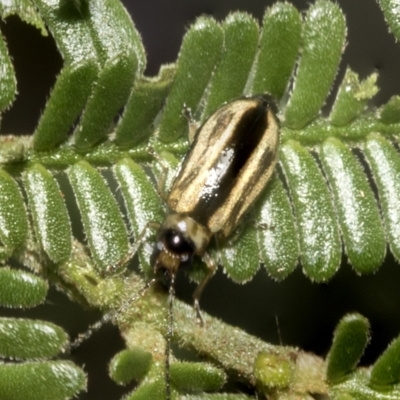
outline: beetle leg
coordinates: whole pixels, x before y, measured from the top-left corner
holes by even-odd
[[[208,273],[204,278],[198,285],[193,294],[194,303],[194,307],[196,314],[196,318],[197,322],[200,326],[204,325],[200,310],[199,301],[203,291],[209,281],[216,271],[217,265],[212,257],[208,253],[204,253],[203,260],[206,264],[208,269]]]

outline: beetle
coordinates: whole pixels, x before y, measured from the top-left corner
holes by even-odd
[[[202,324],[199,306],[199,299],[204,288],[218,266],[206,250],[212,238],[222,242],[229,238],[239,225],[243,217],[264,189],[273,174],[277,160],[279,141],[279,123],[276,106],[271,96],[264,94],[235,99],[218,109],[197,129],[189,151],[183,161],[166,199],[169,212],[163,223],[159,225],[153,252],[150,261],[156,276],[152,279],[137,293],[117,310],[104,315],[102,319],[93,325],[70,345],[69,350],[76,348],[103,325],[114,318],[142,295],[158,280],[169,285],[168,329],[166,337],[165,364],[166,399],[171,399],[170,373],[170,353],[173,324],[172,305],[174,294],[174,282],[177,271],[182,267],[190,266],[195,255],[201,257],[207,266],[208,272],[193,294],[198,323]],[[149,222],[137,239],[135,249],[127,256],[131,258],[144,238],[147,228],[156,226],[154,222]]]
[[[276,106],[272,97],[266,94],[261,94],[237,99],[227,103],[215,111],[200,127],[195,134],[193,142],[173,183],[167,198],[167,204],[170,211],[158,231],[151,260],[156,276],[172,285],[178,269],[184,266],[190,266],[195,255],[201,257],[208,267],[208,273],[198,285],[193,295],[195,308],[199,322],[202,322],[199,310],[199,299],[205,286],[215,271],[217,265],[206,251],[212,237],[223,243],[239,225],[243,217],[264,189],[271,177],[275,168],[279,143],[279,123]]]

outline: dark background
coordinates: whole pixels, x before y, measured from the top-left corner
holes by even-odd
[[[304,276],[299,268],[283,282],[275,282],[261,269],[252,281],[244,285],[233,284],[220,270],[206,289],[201,300],[202,309],[265,340],[286,345],[294,345],[324,356],[330,345],[333,330],[340,318],[349,312],[358,311],[371,321],[372,340],[362,361],[367,365],[373,361],[400,332],[400,315],[399,266],[389,253],[385,264],[374,276],[357,276],[345,260],[338,274],[327,284],[313,284]],[[51,37],[43,38],[38,31],[22,22],[17,18],[12,17],[0,23],[2,32],[7,39],[16,69],[19,93],[13,108],[3,116],[1,133],[29,134],[33,132],[56,76],[62,67],[62,60]],[[201,14],[213,15],[218,21],[224,19],[229,11],[244,10],[261,20],[265,7],[271,5],[273,1],[249,0],[151,0],[141,1],[125,0],[125,4],[142,36],[148,57],[147,75],[156,75],[161,63],[169,63],[175,60],[186,28]],[[384,103],[394,94],[400,93],[400,48],[387,30],[382,13],[375,0],[352,1],[348,0],[338,0],[346,16],[348,25],[348,43],[336,82],[341,82],[346,66],[350,66],[363,79],[376,70],[379,74],[378,85],[381,89],[375,98],[373,106],[378,106]],[[89,393],[80,395],[80,399],[118,399],[124,391],[111,383],[107,378],[106,363],[123,344],[115,328],[107,326],[75,352],[74,359],[89,372]],[[87,318],[94,322],[99,316],[98,312],[88,315],[79,306],[70,304],[63,295],[52,290],[47,304],[32,311],[30,317],[50,319],[63,326],[73,336],[87,328]],[[179,279],[177,287],[177,296],[190,303],[193,288],[184,277]],[[309,1],[291,1],[301,10],[307,9]]]

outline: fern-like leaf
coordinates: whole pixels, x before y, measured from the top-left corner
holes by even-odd
[[[166,329],[164,319],[166,296],[153,287],[130,307],[121,307],[145,285],[134,273],[128,280],[115,272],[123,272],[131,253],[131,234],[137,239],[149,221],[161,222],[166,211],[150,177],[160,175],[159,160],[175,169],[188,147],[188,123],[181,110],[186,104],[201,123],[222,104],[238,96],[270,91],[277,99],[282,126],[279,165],[270,184],[249,215],[261,224],[245,223],[237,237],[214,253],[231,279],[242,283],[253,278],[261,263],[272,277],[283,280],[299,265],[311,280],[325,282],[337,273],[343,254],[360,275],[377,271],[384,261],[387,244],[396,260],[400,259],[400,156],[394,144],[400,128],[400,102],[396,96],[375,113],[367,110],[368,103],[377,92],[375,73],[362,82],[350,68],[346,72],[328,117],[321,116],[321,110],[331,89],[346,41],[346,21],[340,7],[328,0],[315,0],[304,16],[288,3],[278,3],[267,9],[261,26],[246,13],[232,13],[221,23],[210,17],[201,17],[187,30],[176,64],[163,67],[156,78],[144,77],[145,55],[139,34],[118,0],[54,2],[34,0],[39,13],[28,20],[43,29],[39,18],[43,18],[65,62],[32,138],[5,137],[0,140],[0,259],[5,262],[14,258],[56,284],[76,300],[101,308],[104,312],[120,310],[115,319],[129,347],[144,364],[128,378],[132,353],[123,353],[111,364],[116,381],[139,380],[139,387],[129,398],[146,398],[163,395],[163,363]],[[373,394],[385,400],[384,390],[397,393],[400,378],[389,368],[398,352],[396,341],[371,369],[371,377],[356,367],[366,340],[346,358],[341,344],[357,336],[365,320],[357,316],[340,322],[327,363],[327,380],[321,359],[292,348],[270,346],[205,315],[207,329],[202,330],[190,322],[188,307],[177,302],[175,340],[182,347],[197,350],[263,393],[280,399],[295,393],[329,393],[334,397]],[[0,395],[16,398],[17,386],[1,384],[25,374],[24,399],[47,398],[29,391],[35,375],[39,373],[52,384],[51,399],[71,397],[86,384],[81,370],[67,363],[48,361],[65,347],[65,333],[45,323],[3,318],[0,323],[10,327],[1,356],[26,360],[20,365],[5,363],[0,370]],[[174,394],[219,390],[226,380],[222,369],[196,363],[172,363],[171,378]],[[15,285],[17,302],[4,290],[1,304],[36,305],[34,293],[43,289],[33,276],[30,290],[21,283],[25,275],[3,268],[0,285]],[[16,92],[15,79],[5,42],[0,37],[0,53],[2,65],[0,110],[10,107]],[[84,245],[71,232],[72,216],[60,190],[60,180],[67,181],[75,197],[86,239]],[[140,266],[147,277],[152,273],[149,261],[153,232],[146,232],[148,239],[139,251]],[[379,1],[395,36],[398,23],[390,1]],[[13,12],[29,18],[17,6],[0,9],[4,18]],[[63,369],[65,381],[57,383],[54,370]],[[203,272],[200,264],[190,274],[195,281]],[[32,338],[45,346],[25,348]],[[12,344],[17,337],[25,344],[21,348]],[[154,159],[150,147],[160,154]],[[310,368],[304,373],[303,362]],[[227,337],[230,343],[218,340]]]

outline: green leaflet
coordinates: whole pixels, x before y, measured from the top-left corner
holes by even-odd
[[[73,2],[59,2],[55,3],[48,0],[37,0],[35,3],[49,28],[64,59],[64,67],[59,75],[34,134],[34,149],[39,150],[50,150],[65,140],[70,129],[82,110],[91,91],[92,85],[97,76],[99,67],[97,56],[86,21],[80,15],[74,6]],[[71,18],[76,22],[71,24]],[[63,110],[62,114],[58,110]]]
[[[400,38],[400,24],[399,17],[398,2],[395,0],[377,0],[383,12],[385,18],[390,30],[398,41]]]
[[[29,362],[18,364],[6,363],[8,364],[0,364],[0,398],[4,399],[27,400],[62,400],[74,397],[78,392],[86,387],[86,378],[84,372],[72,363],[67,361],[48,361],[46,362]]]
[[[6,44],[4,41],[2,36],[0,34],[0,63],[1,67],[0,82],[0,112],[10,107],[14,100],[17,92],[17,85],[15,73],[13,65],[10,58]],[[3,15],[4,10],[1,10],[2,6],[0,4],[0,14]]]
[[[300,245],[301,263],[305,272],[312,280],[321,281],[329,279],[339,268],[341,257],[341,250],[338,227],[330,196],[322,175],[315,161],[309,152],[298,143],[294,141],[289,141],[281,147],[280,160],[290,192],[297,220]]]
[[[368,320],[359,314],[349,314],[342,319],[335,330],[332,346],[327,357],[327,378],[330,383],[337,383],[343,381],[350,372],[354,371],[368,343],[370,334],[370,328]]]
[[[245,87],[256,52],[257,48],[259,33],[259,28],[257,22],[249,14],[237,12],[229,15],[222,24],[224,36],[224,44],[220,61],[217,65],[209,83],[209,94],[201,120],[203,121],[219,108],[223,103],[240,96],[244,93]]]
[[[364,149],[367,161],[370,165],[373,176],[379,192],[380,202],[386,230],[387,239],[392,253],[399,261],[400,257],[400,183],[399,179],[400,173],[400,158],[398,153],[394,147],[384,138],[377,134],[371,134],[365,142]]]
[[[295,65],[300,46],[302,23],[301,15],[295,7],[288,3],[278,2],[266,10],[263,20],[262,28],[262,32],[259,45],[259,52],[255,68],[252,93],[269,93],[279,100],[284,94]]]
[[[228,276],[233,280],[237,282],[244,283],[252,279],[259,268],[260,264],[260,259],[258,249],[256,231],[254,224],[251,220],[247,224],[244,220],[243,226],[239,227],[237,232],[238,238],[234,237],[226,242],[221,244],[220,250],[221,258],[221,263]]]
[[[138,33],[135,29],[132,21],[120,1],[116,0],[101,0],[93,2],[88,2],[88,24],[91,36],[99,58],[101,69],[78,126],[75,130],[75,144],[79,150],[86,151],[105,138],[116,114],[123,107],[127,101],[135,80],[143,72],[145,65],[145,53]]]
[[[63,329],[51,323],[44,321],[13,318],[3,318],[0,318],[0,356],[3,358],[20,359],[30,359],[47,358],[56,356],[67,346],[68,337]]]
[[[223,32],[220,26],[212,18],[200,17],[185,35],[178,58],[175,77],[165,105],[159,127],[159,138],[165,142],[172,142],[187,132],[187,120],[182,113],[184,105],[188,106],[192,111],[196,111],[199,104],[205,88],[215,67],[218,63],[220,58],[223,41]]]
[[[139,248],[140,265],[147,275],[151,275],[152,271],[150,263],[150,257],[153,250],[154,236],[151,228],[146,226],[149,223],[161,223],[164,217],[164,212],[159,197],[156,192],[153,183],[151,183],[149,176],[143,171],[142,167],[135,163],[130,159],[127,158],[120,161],[114,168],[114,173],[121,189],[127,210],[133,233],[136,240],[142,239],[143,243]],[[146,236],[140,238],[141,233]]]
[[[327,0],[317,0],[307,12],[303,26],[302,37],[302,51],[295,79],[295,85],[289,101],[284,112],[286,125],[293,129],[300,129],[317,116],[328,94],[338,67],[345,41],[346,31],[345,19],[341,10],[337,5]]]
[[[400,338],[396,338],[396,339],[392,341],[388,347],[384,352],[378,359],[374,365],[371,371],[370,383],[372,387],[378,390],[386,390],[390,389],[394,385],[400,383]]]
[[[80,210],[84,228],[93,258],[99,269],[105,272],[124,267],[118,263],[123,261],[128,252],[128,234],[119,209],[115,199],[112,195],[102,176],[92,167],[86,161],[81,161],[70,168],[68,172],[68,176],[75,195],[78,206]]]
[[[261,259],[264,263],[266,269],[271,276],[277,279],[282,279],[289,275],[298,264],[299,252],[299,247],[298,234],[289,199],[280,179],[279,179],[276,173],[272,178],[263,194],[262,194],[255,207],[255,212],[257,224],[258,241],[261,253]]]
[[[5,249],[6,253],[11,253],[15,248],[23,243],[27,237],[28,229],[25,206],[18,186],[12,177],[2,169],[0,169],[0,240]]]
[[[2,267],[0,270],[0,285],[1,289],[0,294],[0,305],[4,307],[21,308],[28,308],[44,303],[48,289],[48,284],[46,281],[39,277],[27,272]]]
[[[72,236],[70,223],[65,203],[57,183],[53,176],[41,164],[33,164],[24,174],[24,184],[28,199],[29,207],[32,216],[36,234],[43,250],[49,257],[55,263],[66,260],[70,256]]]
[[[126,105],[124,113],[116,128],[116,142],[120,148],[125,148],[132,147],[141,141],[150,137],[153,132],[155,119],[161,109],[169,90],[174,76],[175,70],[174,66],[165,66],[161,68],[158,78],[143,78],[137,82],[130,95],[130,97]]]
[[[66,135],[83,110],[83,114],[75,131],[75,140],[77,148],[81,151],[89,149],[107,135],[107,131],[119,109],[126,103],[136,76],[143,71],[145,62],[143,46],[130,18],[118,0],[107,0],[87,3],[83,9],[77,9],[73,2],[62,2],[54,4],[46,0],[38,0],[37,4],[51,31],[64,58],[65,65],[57,81],[34,136],[34,145],[36,150],[50,150],[66,139]],[[60,118],[59,110],[64,110]]]
[[[358,272],[363,273],[374,272],[383,263],[386,252],[386,243],[381,218],[374,195],[367,181],[366,175],[348,147],[337,139],[329,138],[321,145],[321,161],[330,185],[346,251],[349,261]]]
[[[398,96],[392,96],[388,102],[379,109],[377,114],[378,114],[380,121],[381,121],[386,124],[390,124],[399,123],[400,121],[400,97]]]
[[[135,391],[130,395],[129,395],[123,400],[146,400],[150,399],[159,400],[165,400],[165,383],[163,379],[159,379],[157,380],[148,382],[142,385]]]
[[[48,34],[46,30],[45,24],[41,16],[35,6],[30,0],[15,0],[11,1],[0,1],[0,14],[2,19],[4,19],[11,15],[16,15],[24,21],[34,26],[41,31],[42,36],[47,36]]]
[[[133,380],[138,381],[142,380],[149,371],[152,361],[152,355],[148,352],[139,347],[134,347],[136,348],[123,350],[114,356],[109,365],[109,373],[111,378],[120,385],[125,385]]]

